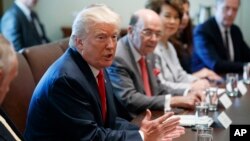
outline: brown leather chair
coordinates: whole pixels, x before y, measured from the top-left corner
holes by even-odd
[[[18,75],[12,82],[10,86],[10,90],[7,94],[2,103],[0,103],[3,109],[7,114],[16,126],[21,133],[23,133],[25,128],[28,109],[31,97],[36,86],[42,76],[50,65],[58,58],[64,53],[68,46],[68,38],[59,41],[47,44],[39,45],[29,48],[27,48],[17,53],[18,60],[19,62]]]
[[[33,76],[34,76],[35,84],[37,84],[44,73],[51,64],[64,53],[65,49],[64,51],[61,46],[63,45],[63,44],[68,46],[68,41],[69,40],[66,39],[56,42],[43,45],[39,45],[23,50],[22,51],[23,56],[25,57],[31,69]]]

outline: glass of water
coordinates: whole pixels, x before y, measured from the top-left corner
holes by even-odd
[[[238,74],[236,73],[230,73],[226,74],[226,91],[227,95],[233,97],[238,96]]]
[[[207,120],[208,116],[208,104],[205,102],[199,102],[201,103],[196,103],[195,108],[195,128],[198,126],[208,126]]]
[[[213,141],[213,128],[211,127],[207,127],[201,126],[197,128],[197,141]]]
[[[249,84],[250,84],[250,63],[246,63],[243,67],[243,79],[244,83]]]
[[[216,87],[211,87],[207,89],[206,90],[206,101],[208,104],[208,110],[211,111],[215,111],[217,110],[218,100],[218,96],[217,91],[218,93],[218,88]]]

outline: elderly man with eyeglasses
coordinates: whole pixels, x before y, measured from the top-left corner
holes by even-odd
[[[130,116],[134,117],[147,109],[156,110],[162,110],[166,111],[170,110],[175,107],[188,108],[194,108],[195,103],[203,100],[205,96],[200,93],[195,93],[190,97],[184,96],[181,94],[169,94],[169,89],[168,87],[157,82],[156,77],[160,72],[153,68],[154,65],[152,64],[157,56],[152,54],[161,36],[162,27],[160,18],[156,13],[151,10],[147,9],[141,9],[136,12],[131,18],[129,27],[128,28],[128,34],[119,40],[118,43],[114,61],[108,70],[112,85],[115,92],[116,96],[120,101],[124,107],[128,109]],[[126,115],[123,111],[119,115]]]

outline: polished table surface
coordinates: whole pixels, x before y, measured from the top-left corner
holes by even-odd
[[[214,117],[212,118],[216,121],[211,125],[214,129],[214,134],[213,132],[214,140],[212,141],[230,141],[229,137],[230,127],[226,129],[221,126],[218,122],[217,120],[217,116],[223,111],[227,114],[232,121],[232,125],[239,125],[237,124],[244,125],[250,125],[250,85],[246,85],[248,89],[248,90],[247,94],[243,96],[241,94],[240,96],[231,98],[232,102],[232,104],[228,109],[224,109],[221,104],[220,106],[219,104],[219,110],[215,112],[209,112],[209,116]],[[176,141],[195,141],[196,139],[196,132],[191,130],[191,128],[187,127],[186,129],[186,133],[180,137],[173,140]],[[138,125],[139,125],[145,114],[146,113],[142,113],[142,114],[135,118],[132,122]],[[163,111],[152,111],[152,118],[156,118],[163,114]],[[192,114],[195,112],[193,111],[183,111],[178,113],[182,114]]]

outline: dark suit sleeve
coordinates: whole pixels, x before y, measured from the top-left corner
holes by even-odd
[[[14,46],[16,51],[20,50],[23,46],[23,42],[21,33],[22,33],[21,29],[21,25],[18,20],[15,14],[10,12],[7,12],[3,17],[1,21],[1,29],[2,33],[9,41],[13,43]]]
[[[233,41],[235,42],[234,45],[237,45],[237,50],[241,53],[237,54],[236,54],[241,62],[250,62],[250,49],[246,42],[245,43],[243,35],[239,27],[234,25],[232,28],[232,38],[236,39]]]
[[[206,25],[206,28],[204,25],[200,25],[196,27],[194,31],[194,49],[196,54],[200,60],[204,63],[205,67],[209,67],[208,68],[213,70],[218,73],[231,72],[237,72],[242,71],[243,63],[239,62],[232,62],[225,60],[227,59],[222,59],[218,52],[214,49],[219,47],[215,45],[216,43],[216,39],[213,38],[215,37],[214,33],[211,33],[215,30],[213,29],[209,29]]]
[[[86,141],[88,140],[102,141],[106,140],[115,141],[133,141],[142,140],[139,134],[138,129],[134,128],[134,130],[128,130],[129,124],[126,122],[119,122],[122,120],[118,120],[117,123],[121,123],[121,125],[117,125],[115,129],[107,128],[100,126],[101,115],[98,116],[99,109],[97,108],[98,104],[97,105],[98,101],[91,91],[94,91],[82,86],[82,84],[72,79],[64,77],[60,79],[55,82],[53,88],[50,93],[52,93],[48,96],[50,107],[50,113],[54,120],[54,124],[60,128],[58,129],[63,129],[61,133],[69,136],[66,137],[70,137],[70,140],[82,140]]]

